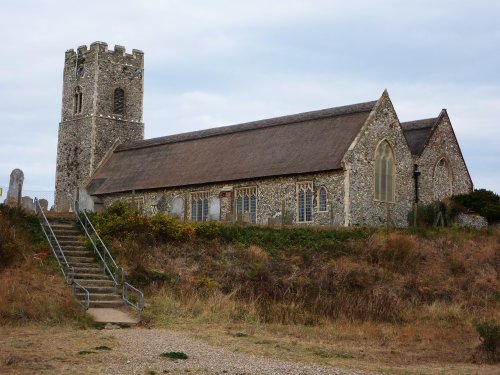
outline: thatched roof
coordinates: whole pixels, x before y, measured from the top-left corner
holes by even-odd
[[[260,178],[324,171],[340,169],[342,158],[365,122],[377,102],[373,101],[347,106],[333,108],[235,125],[128,143],[120,145],[96,172],[87,187],[90,194],[97,195],[136,190],[143,190]]]

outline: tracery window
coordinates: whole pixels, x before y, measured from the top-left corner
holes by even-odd
[[[324,212],[327,211],[327,191],[325,187],[321,187],[318,194],[318,209],[320,212]]]
[[[311,222],[312,220],[313,193],[313,186],[312,182],[301,182],[297,184],[297,211],[298,215],[297,222]]]
[[[388,142],[384,140],[378,146],[375,153],[375,192],[375,200],[386,202],[394,202],[395,180],[395,160],[392,148]]]
[[[256,223],[256,205],[257,187],[250,187],[248,188],[240,188],[235,190],[236,212],[237,216],[247,213],[249,213],[251,218],[251,223]]]
[[[205,221],[208,219],[209,211],[209,192],[198,192],[196,193],[191,193],[191,221]]]
[[[124,114],[125,105],[125,101],[124,90],[120,88],[118,88],[114,90],[113,101],[113,113],[116,114]]]
[[[74,91],[73,102],[73,110],[74,114],[80,114],[82,111],[82,90],[80,86],[77,86]]]

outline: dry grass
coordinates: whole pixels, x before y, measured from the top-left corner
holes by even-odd
[[[85,327],[91,323],[81,307],[75,300],[59,272],[55,261],[49,253],[48,246],[39,241],[39,228],[38,219],[23,212],[11,210],[0,206],[0,242],[1,246],[0,269],[0,325],[16,325],[36,322],[51,324],[74,324]]]

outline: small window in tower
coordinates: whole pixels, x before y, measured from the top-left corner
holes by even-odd
[[[124,114],[124,107],[125,109],[124,100],[125,102],[124,94],[124,90],[120,88],[118,88],[114,90],[113,106],[113,113],[116,114]]]
[[[82,90],[80,86],[77,86],[74,91],[73,102],[73,106],[74,114],[80,114],[82,111]]]

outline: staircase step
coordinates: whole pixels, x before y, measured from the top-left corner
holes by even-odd
[[[75,273],[85,273],[104,274],[104,273],[103,269],[96,265],[92,264],[89,264],[85,266],[73,266],[75,271]]]
[[[120,307],[124,306],[124,301],[122,300],[118,300],[114,301],[90,301],[89,303],[89,307],[92,308],[103,308]]]
[[[66,256],[67,261],[72,265],[82,263],[95,263],[95,259],[91,256],[82,257],[82,256],[75,257],[71,256]]]
[[[79,279],[76,275],[75,281],[86,288],[89,287],[114,287],[114,285],[113,281],[109,279],[105,280],[85,279]]]
[[[119,295],[115,293],[93,293],[89,291],[89,300],[92,301],[122,301],[122,297]],[[76,297],[81,300],[85,297],[85,293],[78,293],[77,292]]]
[[[59,244],[63,247],[68,247],[73,246],[71,247],[78,246],[83,246],[84,242],[79,240],[60,240],[58,239]]]
[[[84,285],[85,288],[92,294],[114,294],[116,293],[116,289],[112,286],[94,286]]]
[[[109,278],[108,276],[101,273],[97,274],[93,273],[80,273],[75,271],[75,279],[83,279],[102,280],[109,280]]]
[[[63,249],[65,257],[93,257],[93,253],[87,250],[71,250]]]

